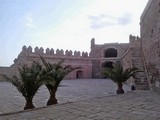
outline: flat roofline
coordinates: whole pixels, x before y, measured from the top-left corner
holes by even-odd
[[[148,0],[148,2],[140,18],[140,20],[142,20],[147,12],[150,6],[153,1],[154,0]]]

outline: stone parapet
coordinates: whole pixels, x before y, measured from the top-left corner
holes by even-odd
[[[73,58],[75,57],[78,58],[76,57],[81,58],[89,58],[89,54],[86,52],[75,51],[69,50],[64,51],[63,49],[59,50],[60,49],[54,50],[53,48],[51,49],[47,48],[44,53],[44,48],[40,47],[41,48],[36,47],[34,48],[34,52],[31,46],[28,47],[24,46],[23,47],[21,53],[20,52],[19,56],[31,56],[29,55],[35,56],[39,55],[48,56],[61,57],[65,57],[70,58],[68,57]]]

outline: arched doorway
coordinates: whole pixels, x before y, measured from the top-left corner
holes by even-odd
[[[104,51],[104,57],[106,58],[113,57],[117,57],[117,50],[113,48],[110,48]]]
[[[77,72],[76,70],[76,78],[79,79],[79,78],[83,78],[83,71],[82,70],[78,70]]]
[[[102,71],[106,69],[104,68],[113,68],[113,62],[111,61],[107,61],[103,63],[102,64]],[[103,76],[103,75],[100,77],[105,78],[107,78]]]

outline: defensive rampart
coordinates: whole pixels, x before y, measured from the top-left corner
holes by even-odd
[[[74,51],[74,52],[70,50],[66,50],[65,52],[62,50],[57,49],[55,52],[54,49],[51,49],[47,48],[44,53],[44,49],[42,47],[40,48],[37,47],[33,50],[31,46],[28,47],[24,46],[23,45],[22,50],[18,56],[14,61],[14,64],[9,67],[5,68],[1,67],[0,69],[0,73],[3,74],[8,74],[6,75],[12,74],[16,74],[18,70],[18,67],[22,66],[24,64],[30,65],[33,61],[40,61],[40,56],[41,56],[47,61],[51,63],[56,63],[63,59],[64,60],[64,64],[62,65],[70,65],[73,67],[77,67],[81,68],[72,72],[64,78],[67,79],[84,78],[92,78],[92,63],[90,58],[87,52]],[[0,78],[1,80],[3,79],[1,78]]]

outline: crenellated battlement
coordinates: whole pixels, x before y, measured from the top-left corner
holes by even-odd
[[[129,38],[129,39],[131,46],[136,46],[134,47],[139,46],[140,46],[141,40],[142,39],[138,36],[134,36],[130,35]]]
[[[36,55],[46,55],[50,56],[63,57],[61,56],[68,57],[76,57],[80,58],[78,57],[85,58],[89,58],[89,54],[87,52],[83,52],[81,53],[80,51],[76,51],[68,50],[64,51],[63,49],[59,49],[55,50],[52,48],[51,49],[47,48],[44,52],[44,48],[42,47],[38,48],[40,47],[36,47],[35,46],[34,51],[30,45],[29,47],[23,46],[22,49],[21,53],[18,55],[21,56]]]
[[[139,40],[141,39],[139,38],[141,37],[137,36],[130,35],[129,37],[130,43],[133,43]]]

